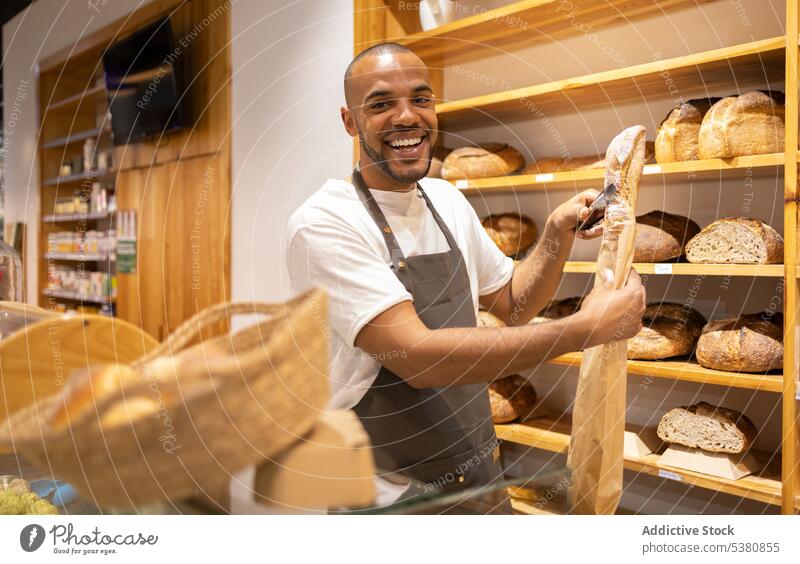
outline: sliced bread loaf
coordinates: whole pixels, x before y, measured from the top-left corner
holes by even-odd
[[[689,262],[696,263],[777,264],[783,263],[783,238],[775,229],[760,220],[751,218],[726,218],[715,221],[704,228],[686,244],[686,255]]]
[[[704,401],[694,405],[672,409],[662,417],[657,429],[658,436],[665,442],[678,444],[692,448],[699,448],[706,451],[736,454],[746,451],[755,439],[758,433],[754,424],[744,415],[737,411],[711,405]]]

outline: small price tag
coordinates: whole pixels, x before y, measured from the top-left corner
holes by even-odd
[[[682,477],[678,474],[667,470],[659,469],[658,474],[659,477],[676,481],[682,481]]]
[[[654,274],[666,274],[671,275],[673,272],[672,264],[666,263],[668,264],[660,264],[658,263],[654,265]]]
[[[465,179],[460,179],[462,180],[456,180],[456,181],[455,185],[457,189],[465,189],[469,187],[469,181]]]
[[[660,165],[645,165],[643,169],[643,174],[647,175],[650,174],[659,174],[663,171],[662,170]]]
[[[543,182],[552,181],[554,177],[554,173],[547,173],[545,174],[539,174],[535,175],[535,181],[538,182]]]

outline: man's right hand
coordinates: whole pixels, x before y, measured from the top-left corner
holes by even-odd
[[[587,348],[600,344],[632,338],[642,329],[642,319],[645,309],[646,301],[646,293],[639,274],[632,268],[625,285],[617,290],[601,286],[594,289],[586,296],[578,313],[587,329]]]

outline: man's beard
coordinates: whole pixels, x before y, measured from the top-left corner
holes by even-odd
[[[399,175],[390,168],[389,161],[379,152],[367,144],[363,135],[359,129],[359,140],[361,148],[379,168],[382,171],[390,178],[399,183],[409,184],[414,183],[425,177],[429,171],[433,154],[433,147],[429,147],[429,154],[427,160],[427,165],[422,173],[414,173],[407,175]]]

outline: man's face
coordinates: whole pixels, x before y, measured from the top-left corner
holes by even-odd
[[[433,93],[429,82],[427,69],[420,59],[411,53],[369,55],[355,65],[351,78],[351,108],[342,110],[345,123],[350,135],[359,135],[362,167],[372,161],[389,177],[398,183],[413,183],[424,177],[428,172],[434,144],[437,136],[437,120],[434,108]]]

